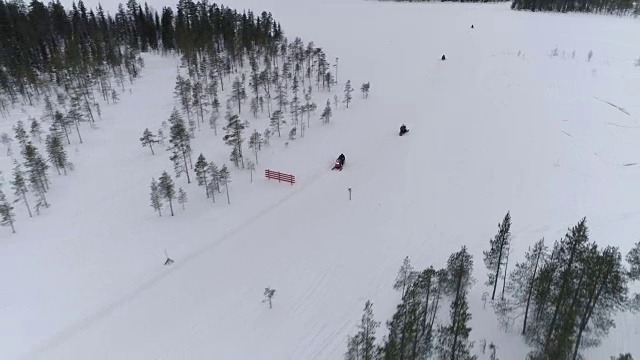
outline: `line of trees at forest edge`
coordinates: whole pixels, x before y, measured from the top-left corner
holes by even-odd
[[[571,360],[584,359],[581,351],[600,345],[601,341],[615,325],[613,317],[619,311],[640,311],[640,294],[629,295],[629,283],[640,280],[640,241],[626,255],[624,264],[622,255],[617,247],[599,245],[589,239],[588,227],[584,218],[568,230],[565,236],[549,246],[544,239],[537,240],[526,252],[524,260],[513,265],[509,264],[511,249],[511,215],[507,213],[489,247],[482,255],[487,271],[486,285],[491,288],[482,295],[485,302],[489,301],[505,331],[518,331],[531,350],[525,358],[531,360]],[[372,303],[367,300],[357,334],[349,337],[345,360],[411,360],[424,359],[465,360],[478,359],[478,354],[473,355],[474,342],[469,340],[471,314],[469,310],[468,299],[470,288],[476,281],[472,275],[473,259],[464,246],[449,257],[445,268],[437,269],[432,266],[421,271],[415,270],[406,256],[393,286],[401,295],[401,301],[391,319],[385,323],[389,333],[377,345],[375,333],[380,324],[373,316]],[[496,360],[498,346],[492,342],[488,346],[488,359]],[[449,319],[438,319],[447,302],[449,307]],[[610,358],[618,360],[632,360],[631,354],[621,354]],[[485,355],[488,343],[483,338],[478,351]]]
[[[379,0],[382,1],[407,2],[462,2],[487,3],[512,1],[511,8],[515,10],[545,11],[550,12],[577,12],[596,13],[613,14],[621,16],[625,16],[632,15],[636,17],[640,15],[640,2],[631,0],[582,0],[576,1],[564,0],[560,1],[552,0],[459,0]]]

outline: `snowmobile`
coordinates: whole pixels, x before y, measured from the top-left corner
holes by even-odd
[[[409,132],[409,131],[406,126],[406,125],[403,124],[400,128],[400,130],[399,135],[402,136],[408,132]]]
[[[337,159],[332,169],[332,170],[337,169],[341,171],[342,171],[344,165],[345,159],[345,157],[342,153]]]

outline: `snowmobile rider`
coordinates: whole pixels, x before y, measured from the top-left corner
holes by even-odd
[[[343,165],[345,161],[345,158],[344,154],[340,154],[337,160],[338,160],[338,162],[342,165]]]

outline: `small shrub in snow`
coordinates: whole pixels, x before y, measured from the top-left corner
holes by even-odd
[[[635,61],[635,65],[636,67],[640,67],[640,57],[638,57]]]
[[[587,61],[590,62],[593,56],[593,52],[594,51],[590,50],[587,55]]]
[[[269,307],[272,308],[272,298],[274,297],[276,290],[269,287],[267,287],[264,292],[265,300],[264,298],[263,302],[267,302],[269,303]]]

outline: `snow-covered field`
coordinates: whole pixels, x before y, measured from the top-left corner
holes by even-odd
[[[232,171],[231,206],[221,199],[214,205],[203,195],[204,189],[177,179],[191,197],[185,211],[177,207],[176,217],[158,217],[149,206],[149,180],[173,168],[164,150],[154,156],[137,141],[145,127],[156,130],[172,109],[177,58],[146,55],[143,75],[117,105],[105,106],[98,130],[84,130],[85,144],[69,147],[76,170],[64,179],[53,176],[52,207],[31,220],[19,205],[15,235],[7,228],[0,229],[0,359],[341,359],[367,299],[372,299],[377,319],[384,322],[393,313],[399,295],[390,288],[404,257],[408,255],[416,268],[443,267],[449,255],[465,244],[474,256],[476,284],[471,291],[472,340],[495,341],[500,359],[522,359],[527,351],[518,336],[500,332],[491,309],[483,310],[481,298],[486,278],[481,256],[507,210],[511,210],[516,259],[538,238],[555,240],[585,215],[594,241],[619,246],[624,254],[640,236],[640,100],[640,67],[633,66],[640,53],[640,22],[605,16],[524,13],[509,11],[509,5],[406,4],[353,0],[235,0],[224,5],[273,13],[289,38],[299,36],[325,49],[330,60],[339,56],[339,82],[372,83],[368,100],[357,94],[350,108],[337,110],[330,125],[322,126],[317,118],[305,138],[288,142],[275,138],[262,156],[252,184],[246,171]],[[640,317],[624,314],[602,346],[587,353],[589,359],[604,359],[624,351],[640,356]],[[228,165],[228,149],[210,135],[199,135],[193,152]],[[267,168],[296,174],[298,182],[293,186],[264,179],[261,174]],[[341,152],[348,157],[344,172],[329,171],[334,159]],[[9,132],[14,120],[27,117],[16,108],[12,120],[0,119],[0,131]],[[272,309],[260,301],[267,286],[277,289]],[[0,163],[6,181],[10,177],[11,160],[2,153]],[[398,125],[405,122],[411,130],[407,137],[397,137]],[[176,263],[164,267],[164,248]],[[327,98],[318,97],[320,111]]]

